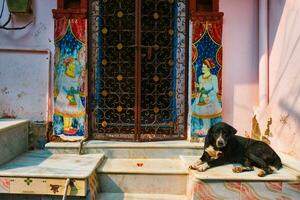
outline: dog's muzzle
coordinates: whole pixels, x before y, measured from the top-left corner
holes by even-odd
[[[219,148],[225,147],[225,145],[226,145],[224,140],[221,136],[217,138],[216,142],[216,146]]]

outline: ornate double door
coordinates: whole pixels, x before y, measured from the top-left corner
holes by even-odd
[[[185,0],[90,0],[89,33],[89,117],[90,131],[94,139],[124,140],[143,141],[186,139],[187,81],[187,27],[185,10],[186,6]]]

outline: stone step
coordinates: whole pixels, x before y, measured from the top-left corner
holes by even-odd
[[[99,193],[98,196],[97,200],[187,200],[186,196],[184,195],[179,195],[161,194],[145,194],[127,193]]]
[[[120,158],[124,159],[129,158],[139,159],[152,158],[179,158],[179,155],[196,156],[200,156],[203,151],[203,143],[191,143],[187,141],[174,141],[152,142],[140,142],[142,143],[134,142],[129,142],[107,141],[97,141],[93,140],[87,142],[83,145],[83,149],[84,153],[104,153],[106,157],[111,158]],[[79,142],[71,143],[59,143],[51,142],[46,145],[46,149],[54,153],[78,153],[80,144]]]
[[[188,173],[187,169],[184,165],[181,159],[108,159],[97,169],[99,176],[100,188],[101,192],[108,193],[135,193],[158,194],[163,194],[186,195],[186,188]]]
[[[188,174],[188,172],[187,168],[181,159],[107,159],[98,167],[97,172],[100,173],[107,173],[111,174],[115,173],[120,174]]]

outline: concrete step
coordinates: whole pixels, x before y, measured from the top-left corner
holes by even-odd
[[[187,182],[188,172],[181,159],[107,159],[98,169],[99,178],[100,184],[100,188],[101,192],[106,193],[134,193],[157,194],[162,194],[185,195]]]
[[[178,195],[162,194],[144,194],[126,193],[99,193],[98,196],[97,200],[185,200],[187,199],[186,196],[182,195]]]
[[[179,158],[179,155],[194,156],[200,156],[203,151],[203,143],[191,143],[187,141],[174,141],[152,142],[140,142],[142,143],[134,142],[129,142],[107,141],[97,141],[93,140],[87,142],[83,145],[83,149],[84,153],[104,153],[106,157],[111,158],[120,158],[124,159],[129,158],[139,159],[150,158]],[[59,143],[51,142],[47,144],[45,148],[53,153],[77,153],[79,149],[79,142],[71,143]]]

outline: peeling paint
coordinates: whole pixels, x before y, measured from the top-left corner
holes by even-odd
[[[6,95],[4,94],[9,94],[9,91],[7,87],[2,88],[0,89],[1,93],[1,94]]]
[[[17,97],[20,98],[25,95],[27,94],[24,92],[22,92],[18,94]]]
[[[18,117],[13,113],[7,113],[3,112],[0,117],[0,119],[14,119]]]
[[[287,124],[289,116],[289,114],[285,115],[281,115],[280,118],[280,122],[285,125],[286,124]]]

